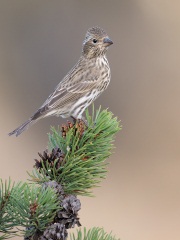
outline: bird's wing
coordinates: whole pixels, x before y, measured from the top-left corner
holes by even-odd
[[[97,82],[98,81],[92,80],[88,80],[86,81],[82,81],[84,82],[77,83],[73,86],[68,87],[67,90],[70,93],[75,93],[73,94],[81,93],[85,93],[91,91],[95,86],[96,88]]]
[[[66,104],[68,105],[69,103],[77,101],[79,98],[83,97],[86,93],[91,92],[91,90],[95,88],[97,84],[97,82],[93,81],[88,81],[84,82],[80,82],[75,84],[75,85],[66,88],[63,88],[57,91],[56,92],[51,98],[48,104],[48,108],[51,108],[62,107]]]
[[[82,71],[82,74],[77,74],[77,72],[75,71],[67,77],[66,77],[65,81],[60,82],[60,83],[55,90],[49,97],[43,105],[43,109],[45,107],[47,111],[54,108],[59,108],[64,107],[67,103],[67,105],[78,100],[80,98],[84,96],[87,92],[91,92],[92,89],[96,88],[96,87],[99,83],[98,84],[99,75],[99,71],[95,71],[97,70],[95,68],[92,72],[92,69],[90,74],[88,74],[89,70],[88,68],[87,71]]]
[[[77,71],[73,71],[64,78],[58,85],[55,90],[47,99],[41,107],[35,113],[32,117],[33,121],[53,110],[65,108],[71,107],[71,103],[72,104],[77,101],[86,94],[91,91],[98,86],[99,82],[98,80],[100,76],[99,75],[99,71],[96,71],[96,69],[89,74],[88,73],[89,69],[86,70],[88,71],[81,71],[82,74],[77,74],[78,69],[73,69]]]

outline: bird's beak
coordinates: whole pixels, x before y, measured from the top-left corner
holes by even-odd
[[[107,37],[103,39],[103,42],[105,46],[109,46],[113,44],[112,40],[108,37]]]

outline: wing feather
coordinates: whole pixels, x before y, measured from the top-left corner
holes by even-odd
[[[90,68],[85,69],[84,66],[81,66],[81,72],[77,66],[66,76],[65,77],[58,85],[55,90],[48,98],[42,106],[41,109],[46,109],[46,113],[51,110],[55,108],[62,108],[67,105],[67,106],[76,101],[85,95],[89,92],[91,92],[98,85],[99,73],[95,67],[90,69]]]
[[[59,107],[57,108],[63,107],[67,104],[72,103],[76,101],[85,95],[89,92],[96,87],[97,83],[95,82],[82,82],[68,88],[63,91],[62,90],[57,92],[56,93],[50,100],[48,104],[48,108],[54,108]]]

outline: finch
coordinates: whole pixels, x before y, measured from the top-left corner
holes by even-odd
[[[87,31],[82,47],[82,53],[79,60],[76,64],[68,73],[57,86],[54,91],[47,99],[43,104],[28,120],[19,127],[13,131],[9,133],[9,136],[15,134],[16,136],[20,135],[23,131],[28,129],[32,125],[41,119],[50,116],[60,116],[64,118],[70,117],[70,116],[74,119],[82,119],[82,115],[85,110],[91,103],[97,99],[102,92],[106,89],[109,84],[111,76],[110,69],[108,61],[106,57],[106,53],[109,46],[113,44],[111,40],[103,29],[99,27],[92,27]]]

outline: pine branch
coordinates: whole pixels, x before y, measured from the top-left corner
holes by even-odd
[[[76,226],[81,226],[79,220],[78,213],[81,208],[81,204],[76,195],[81,195],[92,196],[92,188],[98,186],[101,180],[106,177],[107,170],[106,168],[107,164],[106,160],[111,154],[113,147],[114,136],[121,128],[118,121],[110,111],[100,109],[95,112],[93,107],[91,116],[86,109],[86,117],[87,121],[86,125],[81,119],[75,122],[70,122],[57,129],[52,127],[49,136],[49,149],[44,151],[41,155],[39,152],[39,160],[35,159],[35,169],[30,175],[31,184],[21,182],[16,184],[11,184],[11,180],[4,182],[0,181],[0,233],[2,233],[0,240],[6,239],[18,234],[24,235],[24,240],[66,240],[68,236],[68,229]],[[71,240],[91,240],[117,240],[110,234],[105,233],[103,229],[99,228],[94,228],[88,231],[79,230],[76,237],[71,234]]]
[[[117,118],[114,118],[112,113],[106,110],[101,110],[100,107],[96,114],[93,108],[92,117],[86,109],[87,127],[82,120],[75,123],[76,124],[70,122],[66,125],[63,125],[60,129],[51,128],[52,132],[49,136],[49,146],[50,152],[46,151],[42,154],[40,154],[41,160],[36,160],[36,166],[39,171],[35,170],[31,175],[32,181],[41,183],[48,180],[54,180],[62,185],[66,194],[84,195],[88,196],[92,195],[91,189],[99,184],[101,180],[105,178],[107,170],[106,171],[107,162],[105,161],[111,154],[113,147],[112,143],[114,139],[114,134],[121,129],[117,120]]]

